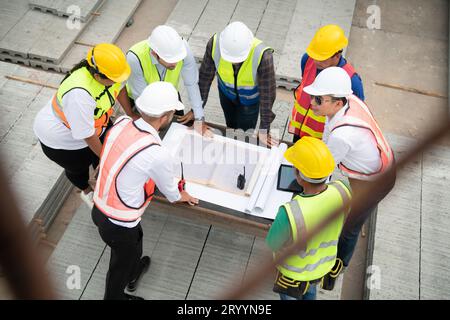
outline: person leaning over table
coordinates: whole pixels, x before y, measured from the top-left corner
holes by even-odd
[[[303,192],[294,196],[292,200],[280,207],[275,219],[266,237],[266,243],[273,252],[275,256],[286,248],[301,240],[309,232],[327,218],[346,201],[351,201],[351,189],[341,180],[325,183],[334,170],[335,164],[331,153],[325,143],[315,137],[303,137],[285,152],[285,158],[294,165],[297,183],[303,187]],[[273,290],[280,294],[281,300],[314,300],[316,296],[316,286],[332,269],[336,261],[338,240],[344,223],[347,212],[342,211],[340,215],[309,241],[304,249],[289,257],[281,264],[277,266],[278,272]]]
[[[80,197],[92,208],[93,189],[88,184],[90,166],[97,167],[104,137],[111,124],[110,118],[114,110],[113,107],[118,99],[128,116],[132,114],[125,87],[125,82],[130,74],[130,68],[121,49],[112,44],[103,43],[97,45],[88,51],[86,58],[76,65],[63,79],[55,95],[38,113],[34,122],[34,132],[40,142],[43,151],[46,156],[63,168],[67,177],[71,183],[82,191]]]

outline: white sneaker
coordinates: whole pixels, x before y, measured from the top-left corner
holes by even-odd
[[[87,194],[82,191],[81,191],[80,195],[81,199],[85,202],[90,209],[92,209],[94,204],[93,201],[93,191],[92,191]]]

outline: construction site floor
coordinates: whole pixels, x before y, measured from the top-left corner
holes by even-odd
[[[399,149],[404,148],[404,139],[411,143],[422,137],[425,132],[429,131],[437,120],[447,117],[448,111],[447,95],[448,81],[448,2],[444,0],[432,0],[427,2],[402,0],[391,1],[385,0],[375,1],[381,12],[381,22],[380,29],[371,30],[367,29],[367,8],[375,2],[368,0],[357,0],[351,30],[348,49],[346,55],[363,79],[366,96],[366,100],[382,128]],[[346,271],[341,291],[337,297],[343,299],[362,299],[366,293],[365,279],[368,254],[382,265],[389,265],[390,260],[384,261],[383,257],[389,256],[384,246],[389,245],[382,241],[394,233],[402,234],[408,240],[408,234],[404,232],[402,225],[387,226],[391,221],[384,219],[388,214],[395,216],[397,204],[393,198],[385,200],[379,213],[380,219],[372,229],[380,238],[371,252],[367,252],[368,237],[360,237],[355,255],[350,266]],[[397,265],[396,273],[401,274],[404,269],[412,268],[419,271],[412,275],[414,279],[412,299],[429,298],[440,298],[449,299],[448,290],[433,291],[432,285],[438,285],[434,279],[429,280],[434,268],[438,273],[442,265],[450,261],[450,253],[446,244],[438,256],[442,264],[427,263],[421,260],[431,256],[435,260],[431,249],[420,255],[429,240],[425,237],[423,243],[419,240],[413,250],[419,252],[412,265],[408,265],[412,261],[394,261]],[[151,0],[143,0],[134,15],[134,24],[124,30],[116,42],[124,51],[138,41],[146,38],[154,27],[165,22],[177,3],[176,0],[161,1]],[[41,252],[47,257],[51,256],[78,209],[88,213],[80,207],[81,201],[77,192],[73,191],[48,232],[46,240],[40,243]],[[369,299],[386,298],[403,299],[402,293],[389,286],[389,275],[384,274],[383,279],[386,290],[382,293],[375,291],[368,294]],[[89,287],[84,298],[101,298],[101,274],[105,270],[95,273],[96,282]],[[412,178],[407,173],[399,178],[400,189],[395,190],[396,199],[406,197],[410,190],[402,186]],[[419,218],[418,234],[410,235],[415,238],[423,239],[422,226],[425,231],[434,226]],[[292,103],[292,92],[277,88],[277,99]],[[421,170],[422,179],[414,180],[420,193],[427,187]],[[445,155],[450,145],[450,138],[438,142]],[[0,298],[10,298],[9,294],[4,285],[0,285]],[[450,288],[450,280],[442,278],[440,284],[444,288]],[[421,202],[420,207],[415,211],[417,217],[422,217],[422,209],[427,206]],[[415,88],[431,94],[419,94],[412,92],[407,88]],[[440,165],[450,169],[450,164],[440,159]],[[448,174],[439,172],[438,178],[449,179]],[[230,239],[231,233],[227,235],[225,230],[217,232]],[[448,218],[438,222],[449,226],[450,222]],[[423,168],[423,158],[414,165]],[[104,264],[107,255],[102,252],[100,256]],[[450,196],[442,194],[444,204]],[[254,239],[246,239],[252,243],[262,244]],[[421,279],[422,285],[428,282],[427,288],[421,290]],[[441,238],[449,234],[440,230]],[[441,211],[448,212],[448,207],[440,207]],[[366,225],[365,234],[371,232]],[[401,249],[408,248],[408,242]],[[199,225],[200,229],[209,227]],[[169,294],[165,297],[173,297]]]

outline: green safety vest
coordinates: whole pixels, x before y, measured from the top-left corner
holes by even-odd
[[[309,241],[305,250],[286,259],[283,264],[277,266],[278,270],[287,277],[295,280],[304,281],[310,281],[322,278],[325,275],[331,270],[335,263],[337,252],[337,246],[339,238],[347,212],[343,212],[340,216],[326,227]],[[351,191],[341,181],[335,181],[328,184],[328,188],[323,192],[317,195],[309,197],[302,197],[298,195],[290,202],[284,205],[287,213],[291,228],[292,241],[295,243],[300,237],[304,237],[306,232],[313,229],[330,215],[337,208],[342,205],[344,200],[351,200]]]
[[[103,128],[107,126],[110,117],[113,111],[113,107],[121,87],[121,83],[116,83],[109,87],[104,86],[93,77],[86,67],[82,67],[71,74],[61,83],[52,101],[53,110],[56,116],[69,128],[70,127],[64,114],[64,107],[62,104],[62,99],[65,94],[73,89],[83,89],[89,93],[96,102],[96,108],[94,112],[95,127],[97,135],[100,136]]]
[[[243,105],[253,105],[259,102],[259,92],[257,82],[257,70],[262,58],[264,52],[271,48],[264,45],[261,40],[254,38],[253,40],[251,49],[247,58],[243,63],[240,68],[236,79],[235,79],[233,67],[231,63],[221,58],[220,49],[220,42],[217,41],[218,35],[216,34],[213,39],[212,55],[218,75],[218,85],[220,90],[231,100],[237,100],[236,91],[240,101]]]
[[[183,60],[177,63],[176,69],[172,70],[167,69],[165,75],[164,79],[161,79],[156,66],[152,62],[150,52],[151,49],[149,45],[147,40],[144,40],[132,46],[128,51],[131,52],[138,58],[144,77],[148,85],[149,84],[158,81],[163,81],[168,82],[173,84],[175,88],[179,89],[179,83],[181,72],[183,65]],[[127,88],[128,94],[131,98],[131,91],[127,83]]]

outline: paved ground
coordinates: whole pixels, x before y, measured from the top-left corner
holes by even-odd
[[[347,55],[363,78],[368,102],[384,131],[411,138],[417,138],[430,127],[431,123],[447,114],[447,100],[378,86],[375,82],[380,82],[419,89],[447,96],[448,15],[447,0],[434,0],[425,2],[401,0],[391,1],[375,1],[381,10],[381,30],[367,30],[366,25],[367,15],[366,8],[375,2],[368,0],[357,0]],[[124,50],[132,44],[147,37],[153,27],[164,22],[175,4],[176,0],[164,1],[143,0],[135,16],[135,24],[124,31],[117,42]],[[366,238],[361,238],[350,268],[346,272],[342,295],[346,299],[361,299],[364,283]],[[57,243],[80,203],[78,196],[74,191],[49,232],[47,240],[51,243]],[[292,102],[292,93],[279,89],[277,98]],[[43,254],[48,257],[54,248],[51,244],[41,244]],[[445,140],[440,142],[449,146],[449,140]],[[0,290],[0,296],[4,297]]]

